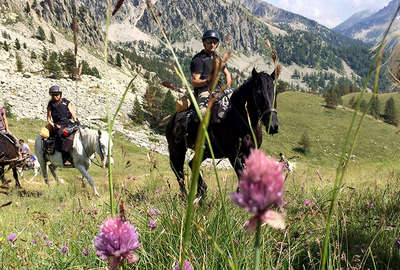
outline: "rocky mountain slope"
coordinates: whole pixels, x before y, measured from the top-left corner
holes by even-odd
[[[400,0],[392,0],[387,6],[380,10],[358,21],[349,24],[345,22],[342,24],[334,28],[334,30],[344,35],[370,43],[374,43],[378,42],[380,37],[384,32],[389,23],[393,16],[395,11],[400,3]],[[398,16],[394,24],[393,30],[399,29],[400,25],[400,16]]]

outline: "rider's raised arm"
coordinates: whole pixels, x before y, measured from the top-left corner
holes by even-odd
[[[55,126],[52,120],[51,111],[49,107],[47,110],[47,120],[48,124],[52,126],[53,127]]]
[[[231,77],[231,73],[229,71],[225,65],[225,67],[223,71],[224,74],[226,79],[226,86],[229,87],[231,86],[232,81]]]
[[[75,122],[79,121],[78,120],[78,119],[73,108],[71,103],[69,103],[68,106],[68,108],[72,116],[72,118],[74,121]]]
[[[6,113],[5,110],[1,116],[3,118],[3,122],[7,133],[10,133],[8,125],[8,121],[6,115]]]

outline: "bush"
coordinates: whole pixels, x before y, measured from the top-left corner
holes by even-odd
[[[311,143],[307,132],[304,132],[299,142],[300,148],[299,150],[305,154],[308,154],[310,152],[311,148]]]
[[[37,55],[36,54],[34,51],[31,51],[31,59],[37,59]]]
[[[56,39],[53,33],[54,32],[51,32],[50,41],[51,43],[56,44]]]
[[[3,46],[4,50],[8,52],[9,51],[9,47],[7,43],[8,42],[4,40]]]

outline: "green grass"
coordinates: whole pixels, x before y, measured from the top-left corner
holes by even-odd
[[[333,110],[325,108],[321,97],[304,93],[286,92],[278,96],[278,109],[280,124],[280,134],[264,137],[263,148],[267,153],[277,156],[282,151],[286,156],[299,155],[295,172],[286,181],[285,208],[288,227],[283,233],[263,226],[262,237],[261,269],[318,269],[325,224],[325,217],[330,203],[332,183],[345,131],[350,120],[351,112],[339,109]],[[10,186],[9,195],[0,194],[0,204],[11,201],[11,205],[0,209],[0,267],[7,269],[104,269],[108,265],[96,257],[92,242],[102,221],[110,216],[106,171],[93,165],[90,170],[101,197],[94,197],[88,184],[82,188],[78,171],[71,169],[60,170],[59,175],[67,181],[65,185],[57,185],[51,177],[50,188],[46,186],[40,176],[31,182],[21,181],[24,190],[18,190]],[[337,269],[373,269],[374,262],[378,269],[395,269],[400,263],[400,251],[394,247],[394,242],[399,236],[399,200],[398,195],[400,191],[399,148],[396,128],[372,119],[366,119],[356,153],[356,159],[351,162],[339,202],[339,206],[332,232],[332,253],[330,257]],[[155,154],[155,164],[148,161],[147,150],[137,147],[126,141],[123,135],[117,134],[114,139],[114,186],[116,201],[124,200],[128,219],[139,230],[142,247],[138,249],[139,261],[129,266],[129,269],[171,269],[179,258],[181,230],[186,205],[178,196],[178,185],[169,167],[167,157]],[[230,245],[217,192],[215,177],[211,169],[203,168],[203,172],[210,190],[204,206],[196,206],[193,221],[194,225],[188,257],[196,269],[229,269],[225,252],[230,251]],[[233,226],[233,238],[237,247],[240,269],[253,269],[254,236],[246,233],[244,225],[250,216],[231,202],[229,195],[236,189],[237,179],[232,170],[221,171],[222,184],[229,215]],[[44,121],[25,120],[10,120],[10,128],[19,138],[34,139]],[[302,134],[307,130],[312,143],[311,152],[305,156],[294,151]],[[159,209],[164,213],[155,217],[158,227],[152,231],[148,226],[150,209]],[[13,247],[8,243],[7,238],[10,233],[18,233],[18,238]],[[66,243],[69,248],[68,254],[61,254],[60,249]],[[47,240],[36,236],[37,232],[49,235]],[[89,248],[89,256],[82,256],[82,250]],[[370,244],[373,258],[368,255],[367,249]],[[305,200],[310,200],[312,205],[305,207]],[[45,245],[48,240],[54,242],[50,247]],[[35,237],[39,240],[34,246],[32,242]],[[31,173],[27,173],[26,179],[30,178]]]

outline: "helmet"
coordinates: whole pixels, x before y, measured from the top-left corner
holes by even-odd
[[[51,87],[50,86],[49,93],[50,95],[57,94],[62,94],[62,91],[59,86],[55,85]]]
[[[214,30],[207,30],[203,33],[202,40],[203,41],[208,38],[213,38],[218,40],[219,42],[220,40],[220,35]]]

